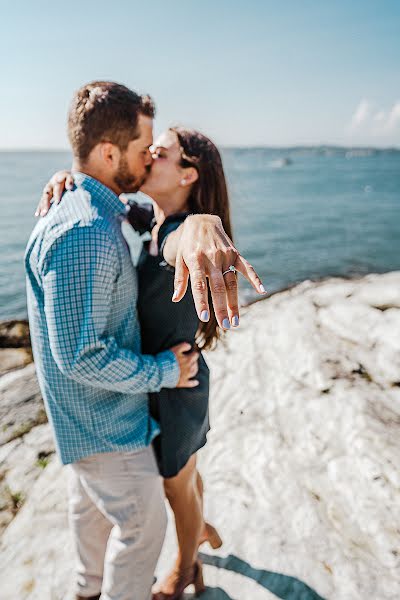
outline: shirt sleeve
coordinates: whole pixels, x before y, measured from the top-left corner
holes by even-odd
[[[154,356],[137,354],[118,345],[116,339],[108,334],[107,327],[110,317],[114,287],[120,271],[117,250],[107,233],[91,226],[72,228],[56,240],[46,254],[42,269],[45,311],[51,350],[54,360],[62,373],[77,382],[124,393],[156,392],[164,387],[175,388],[179,379],[179,367],[175,355],[170,351],[162,352]]]

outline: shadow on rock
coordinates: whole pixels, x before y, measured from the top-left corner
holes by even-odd
[[[204,564],[232,571],[252,579],[279,598],[283,600],[325,600],[307,585],[297,578],[278,573],[260,569],[253,568],[250,564],[234,555],[229,555],[226,557],[213,556],[200,553],[199,556]],[[209,597],[217,600],[229,598],[222,589],[221,591],[223,595],[219,596],[218,594]],[[208,600],[208,596],[204,595],[204,600]],[[210,591],[219,592],[218,588]]]

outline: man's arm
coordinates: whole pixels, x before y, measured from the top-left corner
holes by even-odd
[[[109,320],[113,288],[120,271],[116,249],[106,233],[93,227],[74,227],[56,240],[47,253],[42,268],[46,320],[52,353],[57,366],[68,377],[78,382],[123,393],[155,392],[164,387],[175,388],[181,374],[175,354],[168,350],[155,356],[137,354],[127,349],[119,347],[114,337],[107,335],[107,324]]]
[[[248,279],[258,293],[262,294],[266,293],[261,281],[251,264],[242,257],[225,232],[220,218],[213,215],[198,214],[188,216],[183,224],[174,232],[170,233],[163,246],[163,255],[165,260],[175,267],[175,277],[173,301],[178,302],[182,299],[186,292],[190,275],[193,296],[199,318],[205,322],[209,320],[208,289],[207,279],[209,283],[216,317],[221,328],[228,329],[232,325],[237,327],[239,316],[237,279],[234,272],[230,272],[223,276],[222,273],[228,270],[231,265]]]

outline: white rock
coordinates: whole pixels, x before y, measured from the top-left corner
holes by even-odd
[[[205,481],[205,505],[207,518],[218,527],[224,539],[224,547],[216,552],[204,547],[205,577],[209,588],[203,600],[263,600],[278,597],[284,586],[295,585],[292,600],[316,597],[301,591],[301,581],[328,600],[398,600],[400,587],[400,390],[399,383],[400,272],[351,280],[333,279],[318,283],[306,282],[243,310],[240,329],[228,333],[225,344],[206,356],[212,372],[211,427],[208,444],[199,454],[199,467]],[[6,530],[0,544],[1,600],[58,600],[70,598],[73,572],[73,555],[67,527],[65,473],[56,459],[41,472],[21,510]],[[162,577],[175,555],[175,537],[171,519],[167,538],[157,571]],[[18,441],[10,442],[2,460],[10,461],[21,451]]]
[[[54,443],[50,425],[46,423],[35,427],[26,434],[0,447],[0,533],[11,522],[20,503],[24,503],[29,496],[33,485],[40,475],[54,452]]]
[[[43,403],[38,383],[35,374],[35,364],[30,364],[24,368],[8,373],[0,377],[0,444],[3,444],[26,433],[34,426],[43,423],[47,420],[44,410]]]

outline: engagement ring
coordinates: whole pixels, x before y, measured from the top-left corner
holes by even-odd
[[[222,274],[223,276],[228,273],[231,272],[236,273],[236,269],[234,265],[230,265],[232,266],[229,266],[228,270],[224,271]]]

